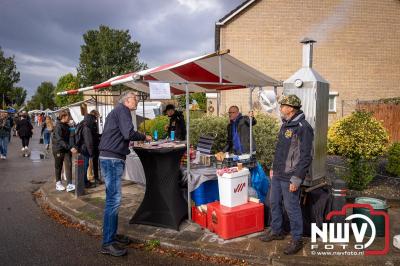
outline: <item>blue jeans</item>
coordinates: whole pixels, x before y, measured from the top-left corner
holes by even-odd
[[[7,148],[9,141],[9,136],[4,136],[6,137],[0,137],[0,155],[7,156]]]
[[[292,239],[296,241],[302,239],[303,231],[303,224],[302,215],[299,196],[300,196],[300,188],[295,192],[289,192],[289,181],[283,181],[277,178],[278,177],[273,177],[271,183],[271,207],[272,219],[271,223],[272,233],[277,234],[282,233],[282,222],[283,218],[282,201],[289,218],[291,231]]]
[[[44,131],[43,135],[44,143],[45,144],[50,144],[50,140],[51,132],[46,128]]]
[[[106,200],[104,213],[103,228],[103,245],[108,245],[114,243],[118,227],[118,215],[121,199],[121,180],[125,166],[125,161],[118,159],[100,159],[101,170],[105,180],[106,192]]]

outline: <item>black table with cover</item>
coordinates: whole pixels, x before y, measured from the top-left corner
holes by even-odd
[[[146,188],[144,197],[140,206],[129,222],[132,223],[149,225],[179,230],[180,223],[188,216],[187,202],[184,198],[180,190],[179,183],[181,177],[180,166],[180,162],[181,158],[186,151],[186,147],[162,148],[155,148],[151,149],[139,147],[135,147],[134,149],[141,161],[143,166],[146,178]]]

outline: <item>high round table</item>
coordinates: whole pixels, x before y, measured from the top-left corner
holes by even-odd
[[[187,202],[180,191],[179,182],[181,176],[180,169],[180,162],[181,158],[186,151],[186,147],[164,148],[152,148],[134,147],[135,151],[142,163],[146,178],[146,188],[144,197],[140,206],[129,222],[131,223],[149,225],[179,230],[180,223],[188,216]]]

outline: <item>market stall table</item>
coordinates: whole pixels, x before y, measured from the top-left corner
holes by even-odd
[[[186,150],[184,143],[179,145],[163,147],[154,147],[150,145],[139,147],[133,147],[141,161],[143,166],[146,178],[146,187],[144,199],[136,212],[131,219],[129,223],[142,224],[170,228],[178,231],[180,223],[188,216],[187,203],[179,189],[180,171],[180,160]]]

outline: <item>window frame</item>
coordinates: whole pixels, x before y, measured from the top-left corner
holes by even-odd
[[[331,92],[329,92],[328,105],[328,112],[331,113],[336,113],[337,111],[337,98],[339,95],[339,93],[335,91]],[[332,109],[330,109],[330,103],[331,97],[333,98],[333,102],[334,108]]]

